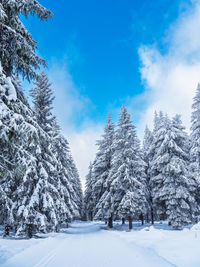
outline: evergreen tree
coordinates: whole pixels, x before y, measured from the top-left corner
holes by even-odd
[[[118,128],[116,131],[114,140],[113,145],[113,150],[114,152],[111,163],[111,168],[109,176],[106,183],[108,191],[105,193],[104,200],[102,204],[104,210],[104,214],[109,220],[109,224],[112,228],[112,219],[125,218],[129,219],[129,224],[130,230],[132,227],[132,220],[133,216],[138,217],[145,211],[146,202],[145,195],[145,190],[144,186],[145,180],[144,163],[141,156],[138,139],[136,135],[135,128],[132,124],[130,120],[130,116],[127,112],[124,106],[122,106],[118,124]]]
[[[82,193],[80,181],[77,173],[73,173],[72,168],[75,168],[69,149],[69,145],[67,141],[60,133],[60,129],[55,120],[54,124],[53,129],[54,136],[53,134],[53,152],[57,160],[56,169],[57,176],[59,177],[59,182],[58,186],[61,197],[61,201],[62,205],[59,213],[60,219],[62,224],[70,221],[74,218],[81,218],[81,209],[79,201],[82,201]],[[74,179],[79,185],[75,184],[80,187],[78,192],[78,188],[74,189],[73,184]]]
[[[200,84],[198,84],[195,97],[194,98],[192,108],[191,125],[190,146],[190,171],[189,171],[191,179],[195,180],[196,185],[195,196],[198,205],[196,211],[196,215],[200,214],[200,193],[199,195],[200,189]]]
[[[97,213],[99,208],[98,205],[101,198],[105,192],[106,190],[106,181],[107,181],[111,166],[112,148],[113,141],[114,135],[114,126],[111,120],[111,118],[110,114],[108,114],[107,121],[107,123],[104,129],[104,133],[101,140],[97,141],[98,149],[95,160],[93,164],[92,177],[93,180],[92,197],[94,201],[93,206],[94,204],[94,217]]]
[[[0,55],[2,66],[5,72],[6,76],[10,77],[14,70],[21,73],[23,77],[25,77],[29,80],[36,77],[35,69],[38,69],[41,64],[45,66],[46,65],[45,61],[36,55],[36,50],[37,48],[36,43],[29,32],[20,20],[20,16],[23,15],[27,18],[30,14],[35,15],[41,20],[46,20],[51,17],[52,17],[52,13],[41,5],[35,0],[2,0],[0,4]]]
[[[146,164],[145,166],[146,180],[147,198],[147,204],[148,202],[147,209],[147,222],[149,222],[149,217],[151,217],[152,224],[154,223],[153,212],[152,193],[152,191],[150,183],[150,163],[153,157],[152,152],[151,154],[152,150],[151,148],[153,141],[153,134],[146,125],[144,136],[143,145],[143,158]]]
[[[30,128],[27,138],[23,131],[20,139],[21,141],[21,147],[19,159],[20,159],[21,172],[19,173],[21,178],[17,181],[15,175],[15,181],[17,185],[16,189],[13,193],[13,208],[15,220],[18,235],[25,233],[28,227],[29,231],[34,227],[36,231],[41,231],[45,232],[55,230],[59,222],[57,211],[59,207],[59,194],[57,190],[57,182],[58,180],[55,174],[55,168],[53,162],[56,162],[53,153],[45,153],[50,151],[51,137],[37,124],[33,111],[27,106],[21,91],[19,95],[23,101],[15,107],[15,112],[20,113],[22,117]],[[46,150],[42,149],[46,143]],[[15,87],[19,92],[19,87]],[[53,175],[57,179],[52,179]]]
[[[45,231],[53,230],[57,231],[61,223],[66,223],[72,219],[72,207],[68,204],[70,203],[68,191],[62,186],[67,185],[65,180],[64,182],[65,173],[61,161],[60,155],[60,151],[58,151],[58,146],[59,145],[55,146],[55,137],[57,129],[55,129],[55,118],[52,114],[53,92],[50,87],[50,84],[46,75],[42,72],[35,83],[36,87],[31,90],[31,95],[33,98],[34,108],[35,114],[35,118],[40,129],[39,134],[39,152],[35,155],[37,163],[38,168],[40,172],[38,177],[41,178],[42,184],[45,183],[45,190],[41,191],[37,191],[40,196],[36,197],[43,199],[41,207],[46,217],[48,222],[47,227]],[[65,146],[62,152],[65,156]]]
[[[92,170],[93,166],[91,162],[89,166],[89,171],[87,175],[86,176],[86,186],[84,198],[85,207],[86,219],[93,220],[93,213],[94,205],[92,196],[93,196],[92,192],[93,188],[93,181]]]
[[[35,176],[36,170],[35,159],[32,153],[35,142],[37,145],[38,137],[37,126],[33,119],[33,113],[30,108],[26,104],[25,98],[16,79],[14,82],[10,77],[6,78],[1,67],[0,79],[1,87],[0,105],[1,107],[1,148],[1,166],[3,167],[1,172],[0,181],[1,187],[5,194],[2,195],[5,206],[1,205],[1,211],[3,215],[7,214],[7,218],[4,217],[3,222],[13,224],[15,221],[16,229],[20,229],[20,223],[22,220],[21,215],[17,212],[20,205],[18,207],[19,200],[21,195],[22,189],[26,188],[26,181],[31,180],[32,184],[34,179],[30,176]],[[4,211],[5,207],[6,209],[9,213]],[[23,230],[26,227],[24,223]],[[28,193],[24,190],[25,195]],[[22,204],[20,209],[23,209]]]
[[[52,112],[53,106],[52,108],[53,100],[56,98],[53,96],[53,92],[51,88],[51,84],[49,82],[48,78],[44,72],[42,72],[38,75],[38,79],[34,82],[35,86],[31,91],[31,96],[33,97],[34,109],[36,115],[36,119],[38,124],[46,133],[50,134],[55,120],[55,116],[53,116]]]
[[[0,222],[5,224],[7,234],[9,226],[15,226],[17,236],[27,233],[28,237],[32,235],[33,231],[40,231],[45,232],[57,230],[60,224],[66,223],[76,217],[80,216],[80,209],[81,189],[77,171],[69,152],[67,141],[58,133],[57,138],[60,150],[55,147],[55,132],[53,126],[50,127],[54,120],[54,116],[48,117],[50,113],[47,113],[46,124],[43,128],[36,121],[37,115],[32,111],[25,98],[17,79],[6,77],[1,67],[0,70],[0,107],[1,111],[0,118],[1,149],[0,156],[0,189],[2,193],[0,197],[0,207],[1,211]]]
[[[82,191],[78,173],[76,167],[70,154],[68,143],[66,139],[60,134],[60,130],[52,113],[52,106],[54,98],[47,76],[42,72],[35,83],[36,87],[30,91],[33,98],[34,107],[36,119],[37,122],[47,136],[46,141],[44,138],[40,144],[42,156],[41,162],[42,162],[48,176],[47,181],[49,185],[49,188],[52,188],[52,201],[56,203],[54,206],[55,213],[57,217],[58,224],[62,223],[66,223],[74,218],[80,218],[82,210]]]
[[[194,180],[189,177],[188,174],[189,157],[188,156],[189,152],[188,148],[188,137],[185,131],[185,128],[182,124],[180,117],[180,115],[176,115],[172,120],[169,131],[169,135],[170,139],[168,145],[169,162],[166,167],[167,176],[164,180],[164,182],[161,195],[163,199],[165,199],[166,206],[168,219],[169,221],[175,229],[179,228],[183,225],[189,224],[192,220],[193,211],[195,206],[194,192],[195,188],[195,184]]]
[[[167,125],[169,124],[169,120],[167,116],[164,116],[162,112],[161,111],[158,115],[155,111],[154,118],[154,119],[153,141],[150,148],[149,153],[151,155],[150,159],[150,163],[149,170],[150,179],[149,183],[152,201],[152,207],[151,211],[152,223],[154,223],[154,219],[166,218],[166,211],[164,205],[164,204],[159,197],[159,193],[163,185],[163,181],[162,168],[164,164],[165,166],[165,161],[161,162],[162,159],[159,157],[159,153],[158,152],[165,137],[167,130]]]
[[[82,186],[79,175],[78,170],[73,159],[71,155],[70,156],[70,164],[72,171],[72,186],[74,183],[74,193],[75,191],[74,197],[75,195],[74,201],[76,204],[78,208],[77,211],[78,211],[76,217],[75,215],[75,219],[79,219],[83,217],[83,208],[84,204],[83,195]]]
[[[160,112],[159,123],[156,133],[154,137],[154,154],[151,166],[151,179],[150,181],[152,190],[154,207],[156,206],[158,218],[162,219],[167,218],[169,222],[175,229],[179,228],[183,225],[191,222],[192,208],[194,204],[193,191],[193,182],[188,177],[188,172],[187,168],[188,164],[188,139],[179,116],[174,117],[171,122],[167,116],[163,116]]]
[[[18,139],[22,132],[20,128],[23,124],[23,123],[15,113],[12,109],[13,102],[17,99],[16,91],[11,81],[11,78],[7,78],[0,64],[0,144],[1,148],[0,153],[0,192],[1,190],[0,199],[0,209],[1,213],[0,218],[0,224],[7,224],[11,225],[13,223],[12,202],[12,188],[16,187],[15,180],[15,176],[19,167],[17,159],[19,157],[19,153],[20,143]]]

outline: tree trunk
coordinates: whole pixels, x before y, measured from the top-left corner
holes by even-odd
[[[10,232],[10,225],[6,224],[5,227],[4,234],[5,238],[7,236],[9,236]]]
[[[91,211],[90,214],[90,220],[93,221],[93,215]]]
[[[144,224],[144,217],[142,213],[141,215],[141,222],[143,226]]]
[[[133,228],[132,225],[132,217],[130,216],[128,217],[129,223],[129,229],[131,230]]]
[[[154,218],[153,207],[151,207],[151,219],[153,225],[154,223]]]
[[[122,224],[125,224],[125,218],[122,218]]]
[[[147,211],[146,218],[146,222],[149,223],[149,213]]]
[[[32,238],[33,234],[33,225],[32,224],[28,224],[27,227],[27,236],[30,238]]]
[[[109,228],[113,228],[113,225],[112,214],[110,218],[109,216],[109,219],[108,224]]]

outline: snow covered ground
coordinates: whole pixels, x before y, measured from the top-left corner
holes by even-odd
[[[54,233],[46,235],[40,235],[42,238],[33,238],[29,240],[4,239],[0,237],[0,266],[6,266],[27,267],[32,266],[43,267],[41,266],[60,267],[64,266],[73,267],[121,267],[125,266],[144,267],[148,266],[157,267],[174,266],[187,267],[200,266],[200,225],[189,229],[186,228],[181,231],[172,231],[164,224],[156,224],[155,227],[151,226],[146,226],[142,227],[138,224],[134,224],[134,230],[130,232],[127,231],[127,225],[122,227],[119,223],[115,223],[115,230],[107,230],[103,223],[74,222],[68,229],[63,229],[61,233]]]

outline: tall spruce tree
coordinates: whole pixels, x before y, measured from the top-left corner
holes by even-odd
[[[135,128],[132,124],[130,120],[130,116],[127,112],[126,108],[122,106],[120,115],[118,123],[118,128],[116,131],[113,144],[113,150],[114,152],[111,163],[111,168],[108,179],[106,184],[108,188],[103,201],[102,204],[106,217],[109,218],[109,226],[112,227],[112,219],[116,219],[123,218],[129,219],[129,224],[130,230],[132,227],[132,220],[133,216],[138,217],[144,212],[146,208],[145,185],[144,186],[145,181],[144,162],[141,157],[141,154],[139,145],[139,141],[136,135]]]
[[[175,229],[179,228],[183,225],[190,223],[192,218],[192,210],[195,202],[193,195],[194,185],[192,180],[188,178],[188,168],[187,170],[188,162],[188,138],[185,132],[179,115],[175,116],[171,122],[167,116],[163,116],[161,112],[157,121],[157,130],[154,137],[153,148],[154,152],[153,159],[151,163],[151,177],[150,181],[152,190],[153,201],[154,207],[157,211],[158,219],[163,219],[167,218],[169,222],[173,227]]]
[[[34,108],[37,123],[38,123],[48,137],[48,138],[40,143],[40,146],[42,154],[42,162],[48,176],[47,181],[49,185],[49,188],[53,188],[52,194],[53,192],[52,198],[55,203],[54,208],[57,208],[57,220],[59,223],[65,223],[75,218],[80,218],[82,210],[82,191],[78,173],[76,167],[70,154],[69,147],[67,140],[60,134],[60,130],[52,113],[52,106],[54,98],[51,86],[46,75],[42,72],[35,83],[36,87],[31,90],[31,94],[33,98]]]
[[[195,196],[197,203],[198,204],[196,209],[195,214],[198,215],[200,214],[200,193],[199,195],[200,189],[200,84],[198,84],[195,97],[194,96],[192,107],[191,124],[190,145],[190,167],[189,171],[191,179],[195,180],[196,185]]]
[[[143,142],[143,158],[146,164],[145,166],[146,180],[147,198],[147,204],[148,202],[147,208],[147,210],[146,219],[148,223],[151,216],[152,225],[154,223],[153,212],[152,193],[152,189],[150,183],[150,163],[153,157],[152,151],[151,148],[153,141],[153,134],[146,125]]]
[[[30,15],[35,15],[41,20],[46,20],[51,17],[52,17],[52,13],[41,5],[35,0],[2,0],[0,4],[0,55],[2,66],[5,72],[6,76],[11,76],[14,71],[20,72],[23,76],[29,80],[35,78],[37,75],[34,69],[38,69],[41,64],[46,65],[45,61],[36,55],[37,46],[31,35],[22,22],[20,16],[23,15],[27,18]]]
[[[59,135],[59,145],[62,150],[55,150],[55,142],[54,127],[50,127],[54,120],[54,116],[50,121],[48,116],[46,121],[47,127],[40,127],[37,122],[37,115],[30,108],[17,80],[13,80],[5,76],[1,67],[0,78],[0,95],[1,93],[0,102],[1,114],[0,118],[1,136],[0,174],[0,190],[5,193],[0,196],[1,212],[0,220],[6,227],[6,233],[8,233],[8,226],[15,226],[17,236],[26,234],[31,237],[33,231],[40,231],[45,232],[58,230],[60,224],[65,224],[74,218],[80,217],[82,193],[78,174],[68,149],[68,144],[66,140]]]
[[[94,204],[94,217],[97,213],[99,208],[98,204],[99,204],[101,198],[105,192],[106,190],[106,181],[107,181],[111,166],[112,149],[114,134],[114,126],[111,120],[111,118],[110,114],[108,114],[107,121],[107,123],[104,129],[104,133],[101,140],[97,141],[98,149],[93,165],[92,176],[93,182],[92,197],[94,201],[93,206]]]
[[[33,99],[34,109],[36,115],[36,119],[38,124],[47,134],[51,134],[55,118],[52,113],[53,106],[52,105],[55,98],[52,91],[50,82],[49,81],[47,75],[43,72],[42,72],[38,75],[38,79],[34,82],[35,86],[35,87],[31,89],[31,95]]]
[[[169,120],[168,117],[164,116],[162,112],[156,113],[158,112],[155,112],[154,117],[153,141],[150,148],[149,154],[151,155],[150,162],[149,171],[150,179],[149,184],[151,192],[152,204],[152,211],[151,209],[152,217],[152,223],[153,223],[155,219],[166,218],[166,211],[164,205],[164,204],[159,197],[159,193],[163,185],[163,181],[162,168],[164,164],[165,166],[165,161],[161,162],[161,159],[159,158],[159,154],[158,152],[165,137],[167,130],[167,125],[169,124]]]
[[[71,179],[70,179],[73,190],[72,200],[76,207],[77,207],[75,211],[76,211],[76,215],[74,217],[75,219],[79,219],[82,218],[83,214],[83,195],[81,182],[79,176],[78,170],[73,159],[71,154],[70,153],[69,160],[69,165],[68,167]]]
[[[170,156],[163,171],[167,177],[164,177],[163,187],[161,192],[161,196],[165,201],[166,208],[166,212],[168,220],[175,230],[184,225],[189,224],[192,220],[193,208],[195,204],[194,195],[194,181],[188,177],[188,170],[187,168],[189,164],[188,151],[188,137],[184,130],[185,129],[182,125],[179,114],[172,119],[168,135],[169,139],[164,141],[162,145],[163,149],[167,149],[165,157]]]
[[[54,120],[52,132],[53,132],[53,141],[52,139],[53,147],[53,152],[57,160],[56,169],[57,176],[59,177],[59,192],[61,196],[63,209],[61,209],[60,213],[61,218],[62,216],[61,222],[64,223],[68,222],[75,218],[80,218],[82,214],[82,203],[83,199],[81,185],[77,171],[74,163],[70,153],[69,145],[66,139],[62,136],[60,132],[60,128],[55,120]],[[75,183],[75,188],[74,186]]]
[[[33,185],[37,178],[37,173],[36,162],[34,152],[39,141],[38,132],[38,125],[34,120],[32,111],[25,100],[23,93],[17,80],[11,80],[11,78],[4,75],[2,68],[1,69],[1,105],[1,141],[2,145],[1,156],[1,166],[3,166],[0,179],[1,188],[2,188],[5,194],[3,195],[6,206],[1,206],[1,210],[5,215],[4,208],[6,207],[6,209],[10,208],[10,210],[7,214],[8,218],[4,218],[3,223],[16,224],[16,230],[22,232],[26,232],[26,224],[29,223],[28,218],[30,209],[28,208],[33,192],[28,190],[31,183]],[[22,201],[25,196],[29,197],[29,201]],[[25,211],[25,204],[27,208]]]
[[[93,166],[91,162],[89,166],[89,171],[87,175],[86,176],[86,187],[84,197],[85,209],[86,219],[92,221],[93,219],[93,213],[94,205],[92,196],[93,196],[92,192],[93,188],[93,181],[92,170]]]

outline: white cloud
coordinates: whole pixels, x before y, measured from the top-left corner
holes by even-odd
[[[78,169],[83,186],[84,188],[84,183],[90,161],[93,161],[95,156],[96,150],[96,145],[95,147],[96,140],[100,138],[101,132],[104,126],[99,123],[92,122],[88,119],[87,114],[89,112],[94,108],[91,102],[86,96],[82,96],[79,92],[80,90],[76,86],[69,71],[68,67],[66,62],[60,62],[52,61],[49,65],[48,76],[52,84],[52,88],[54,91],[56,97],[54,102],[56,118],[57,116],[59,123],[62,127],[62,131],[69,142],[70,148],[74,159]],[[78,127],[75,125],[78,124]]]
[[[54,107],[55,105],[55,112],[59,120],[61,121],[64,132],[70,125],[70,128],[75,124],[76,120],[86,114],[89,106],[93,107],[90,101],[86,96],[82,96],[79,92],[79,88],[77,88],[75,84],[69,71],[67,63],[63,61],[59,62],[55,61],[51,61],[48,72],[48,76],[55,94]]]
[[[87,127],[86,127],[80,131],[72,131],[71,133],[67,135],[72,153],[73,157],[78,168],[80,177],[82,182],[83,182],[83,190],[84,188],[85,175],[88,173],[88,169],[90,162],[93,162],[96,152],[97,148],[95,144],[96,144],[96,140],[98,140],[99,139],[103,128],[102,125],[94,125],[94,124]]]
[[[190,124],[190,118],[192,99],[194,96],[197,85],[200,80],[200,30],[200,1],[195,1],[189,9],[183,13],[180,14],[176,22],[171,25],[166,37],[168,49],[166,53],[161,53],[158,48],[150,46],[142,46],[139,50],[139,55],[142,63],[141,72],[141,76],[146,89],[144,93],[141,97],[146,103],[145,112],[141,115],[141,119],[139,125],[140,130],[143,129],[146,123],[152,125],[152,119],[155,110],[162,110],[170,115],[173,115],[177,113],[181,114],[183,121],[189,130]]]

